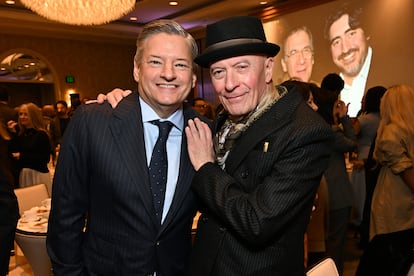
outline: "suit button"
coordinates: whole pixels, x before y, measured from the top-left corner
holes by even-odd
[[[246,178],[248,177],[249,173],[248,171],[245,171],[241,173],[241,177],[245,179]]]
[[[160,244],[160,242],[158,240],[156,243],[156,246],[159,246]]]
[[[202,222],[204,223],[208,222],[208,217],[204,216],[202,216]]]

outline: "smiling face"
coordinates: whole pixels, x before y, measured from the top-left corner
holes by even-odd
[[[349,14],[344,14],[332,24],[329,30],[329,37],[331,44],[331,52],[333,61],[338,67],[345,77],[351,78],[357,76],[361,69],[367,56],[368,46],[367,39],[362,28],[358,28],[352,29],[349,24]]]
[[[309,82],[312,72],[314,61],[313,51],[313,47],[309,36],[304,30],[300,30],[293,33],[287,37],[285,44],[284,51],[284,56],[281,60],[282,67],[283,71],[287,73],[290,79],[298,80],[305,82]]]
[[[139,64],[135,60],[134,67],[134,77],[138,84],[138,90],[140,95],[145,102],[151,106],[160,117],[165,118],[169,116],[179,108],[190,92],[195,85],[196,79],[193,68],[191,48],[187,40],[182,36],[163,33],[159,33],[153,35],[144,41],[145,45],[143,47],[142,57]]]
[[[254,110],[271,85],[273,66],[273,58],[256,55],[246,55],[226,59],[213,63],[210,67],[210,73],[213,85],[221,103],[225,109],[229,112],[233,121],[237,121]]]
[[[26,128],[32,128],[33,126],[33,124],[30,116],[29,113],[27,106],[23,104],[19,109],[19,114],[18,118],[19,122],[20,125],[25,127]]]

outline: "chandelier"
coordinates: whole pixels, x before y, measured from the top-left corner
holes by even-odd
[[[134,9],[136,0],[20,0],[24,5],[36,13],[50,20],[72,25],[98,25],[105,24],[120,18]]]

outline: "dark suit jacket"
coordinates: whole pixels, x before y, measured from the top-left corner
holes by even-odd
[[[319,115],[308,107],[297,90],[289,87],[290,91],[257,120],[239,137],[228,156],[224,172],[218,165],[211,163],[205,164],[195,175],[192,186],[205,205],[205,210],[199,221],[191,262],[191,272],[193,276],[210,275],[219,276],[244,275],[271,276],[304,275],[303,259],[304,255],[303,237],[309,220],[312,204],[323,172],[326,168],[329,155],[328,144],[332,136],[332,131]],[[268,152],[263,151],[265,142],[269,143]]]
[[[157,275],[185,275],[191,246],[191,225],[196,208],[193,193],[189,190],[194,171],[187,153],[185,132],[183,132],[180,170],[174,198],[168,214],[163,224],[159,227],[154,213],[146,159],[141,110],[137,94],[133,93],[120,102],[114,111],[108,103],[82,106],[78,108],[65,133],[53,183],[52,206],[49,222],[47,242],[48,252],[52,260],[55,275],[145,275],[152,274],[158,266]],[[190,108],[184,108],[185,121],[196,116],[196,112]],[[87,216],[86,231],[82,232]]]

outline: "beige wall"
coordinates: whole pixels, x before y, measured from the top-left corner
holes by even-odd
[[[91,42],[61,39],[55,39],[44,37],[22,35],[2,34],[0,29],[0,58],[4,58],[8,54],[10,54],[15,51],[25,51],[40,57],[48,64],[54,75],[55,91],[55,96],[56,100],[62,99],[70,103],[67,95],[64,95],[68,89],[74,89],[76,93],[79,93],[81,98],[86,97],[94,97],[101,92],[107,92],[116,87],[132,89],[136,89],[136,84],[133,79],[132,73],[133,65],[133,57],[135,53],[135,44],[127,44],[100,42]],[[75,77],[75,84],[70,84],[65,83],[65,75],[71,75]]]
[[[352,6],[362,8],[365,30],[369,38],[369,43],[373,50],[372,65],[369,73],[376,76],[371,82],[367,84],[367,88],[376,85],[388,86],[401,83],[405,83],[414,86],[413,69],[414,51],[413,53],[414,33],[412,29],[414,25],[414,0],[338,0],[278,17],[264,22],[265,33],[269,41],[282,46],[282,41],[290,29],[300,26],[307,26],[313,34],[315,53],[315,63],[313,69],[312,80],[320,82],[327,73],[338,72],[338,68],[333,64],[328,41],[324,37],[325,22],[328,15],[339,8],[342,4],[347,3]],[[274,82],[279,83],[285,79],[280,63],[283,49],[276,57],[275,61]]]

